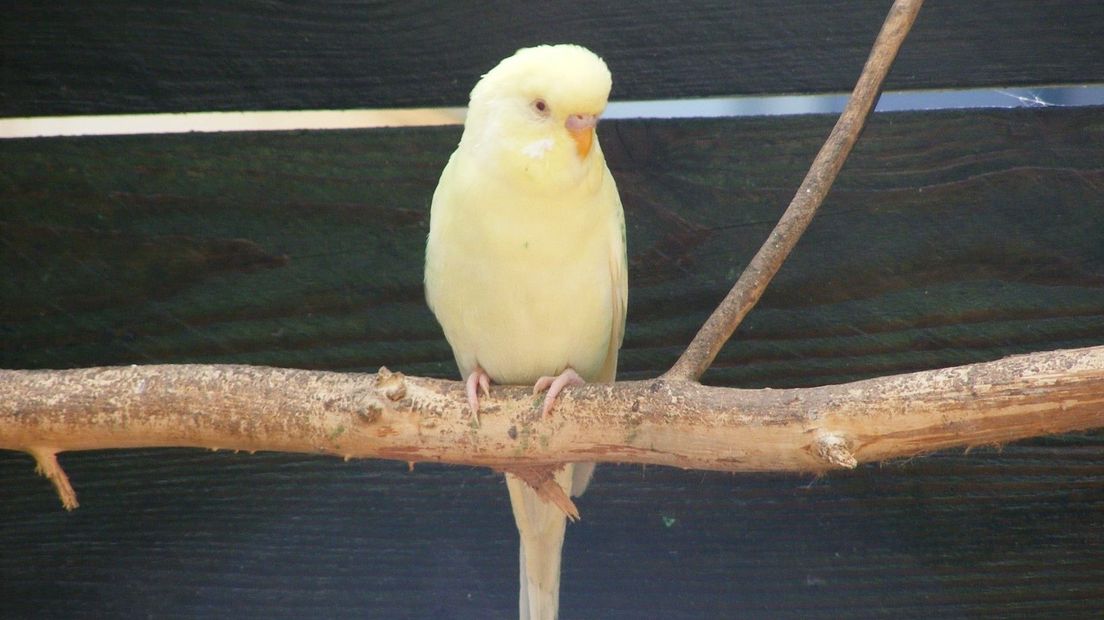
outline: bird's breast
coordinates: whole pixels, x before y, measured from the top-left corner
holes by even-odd
[[[585,378],[596,375],[605,360],[612,331],[612,287],[608,244],[593,225],[572,225],[571,218],[506,217],[481,219],[451,231],[443,253],[438,253],[429,269],[439,269],[432,284],[426,272],[431,304],[465,373],[479,363],[498,384],[528,384],[543,375],[557,374],[569,365]]]

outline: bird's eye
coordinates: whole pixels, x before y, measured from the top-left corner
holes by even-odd
[[[531,105],[534,110],[541,116],[547,116],[549,113],[549,107],[546,101],[542,99],[535,99]]]

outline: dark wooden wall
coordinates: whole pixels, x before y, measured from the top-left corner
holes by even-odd
[[[157,362],[233,362],[342,370],[394,369],[439,377],[455,374],[447,346],[421,298],[420,272],[430,195],[459,128],[0,140],[0,368],[51,368]],[[580,504],[584,519],[569,529],[562,613],[566,618],[711,617],[1088,617],[1104,598],[1104,434],[1091,433],[921,458],[824,476],[733,475],[606,465]],[[481,470],[271,454],[248,455],[184,450],[136,450],[62,455],[83,506],[67,515],[24,454],[0,454],[0,617],[509,617],[515,610],[516,540],[501,477]],[[707,376],[710,383],[748,387],[817,385],[1104,341],[1104,109],[1038,109],[888,113],[875,116],[823,210],[776,281]],[[480,13],[413,3],[211,3],[203,8],[118,2],[14,6],[5,11],[0,114],[25,114],[459,104],[480,73],[523,43],[570,39],[590,45],[609,59],[621,98],[844,90],[855,76],[889,3],[754,2],[664,6],[657,3],[593,3],[600,6],[492,6]],[[834,120],[826,115],[782,118],[606,122],[599,133],[625,203],[629,224],[631,292],[623,377],[653,376],[670,364],[770,230]],[[929,2],[890,82],[900,87],[1016,85],[1104,81],[1104,7],[1092,2]]]
[[[607,60],[614,75],[614,98],[623,100],[766,93],[845,92],[852,88],[890,2],[863,0],[702,0],[674,5],[657,0],[545,3],[541,6],[505,1],[467,3],[412,0],[405,2],[235,2],[143,3],[126,0],[58,0],[51,2],[17,2],[4,10],[3,63],[0,115],[263,109],[308,109],[464,105],[474,79],[517,48],[539,43],[576,42],[594,49]],[[887,84],[890,89],[1104,82],[1104,5],[1080,0],[929,0]]]

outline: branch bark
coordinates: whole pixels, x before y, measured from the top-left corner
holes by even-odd
[[[243,366],[140,366],[52,371],[0,371],[0,447],[31,453],[68,508],[77,507],[76,496],[56,458],[59,451],[166,446],[260,451],[267,450],[450,463],[513,469],[579,461],[643,463],[727,471],[819,471],[958,446],[1000,443],[1031,436],[1104,426],[1104,347],[1033,354],[987,363],[808,389],[752,390],[707,387],[696,382],[769,283],[822,202],[862,130],[889,69],[923,1],[895,1],[850,101],[775,230],[678,362],[661,379],[590,386],[564,393],[550,419],[539,416],[539,402],[524,388],[497,387],[483,403],[479,425],[467,413],[462,384],[381,372],[368,375]]]
[[[246,366],[192,365],[115,367],[40,371],[0,370],[0,448],[30,452],[54,483],[68,509],[77,501],[54,457],[60,451],[137,447],[174,446],[253,451],[266,450],[414,461],[432,461],[500,468],[579,461],[641,463],[726,471],[822,471],[952,447],[1002,443],[1026,437],[1104,426],[1104,346],[1010,357],[999,361],[813,388],[744,390],[662,379],[589,386],[564,392],[552,417],[541,419],[539,404],[527,388],[496,386],[484,401],[478,427],[467,413],[462,383],[405,376],[397,373],[353,374]]]
[[[747,314],[757,302],[796,244],[824,200],[861,133],[880,95],[884,80],[921,7],[923,0],[896,0],[892,6],[845,108],[782,217],[720,305],[711,315],[684,352],[665,376],[669,379],[698,380]]]

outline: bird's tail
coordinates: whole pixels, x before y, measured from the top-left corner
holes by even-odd
[[[506,477],[513,511],[520,536],[519,564],[520,571],[519,619],[524,620],[554,620],[558,614],[561,556],[567,517],[562,508],[541,498],[530,484],[507,472]],[[582,494],[595,465],[587,464],[568,464],[555,474],[555,482],[572,495]]]

